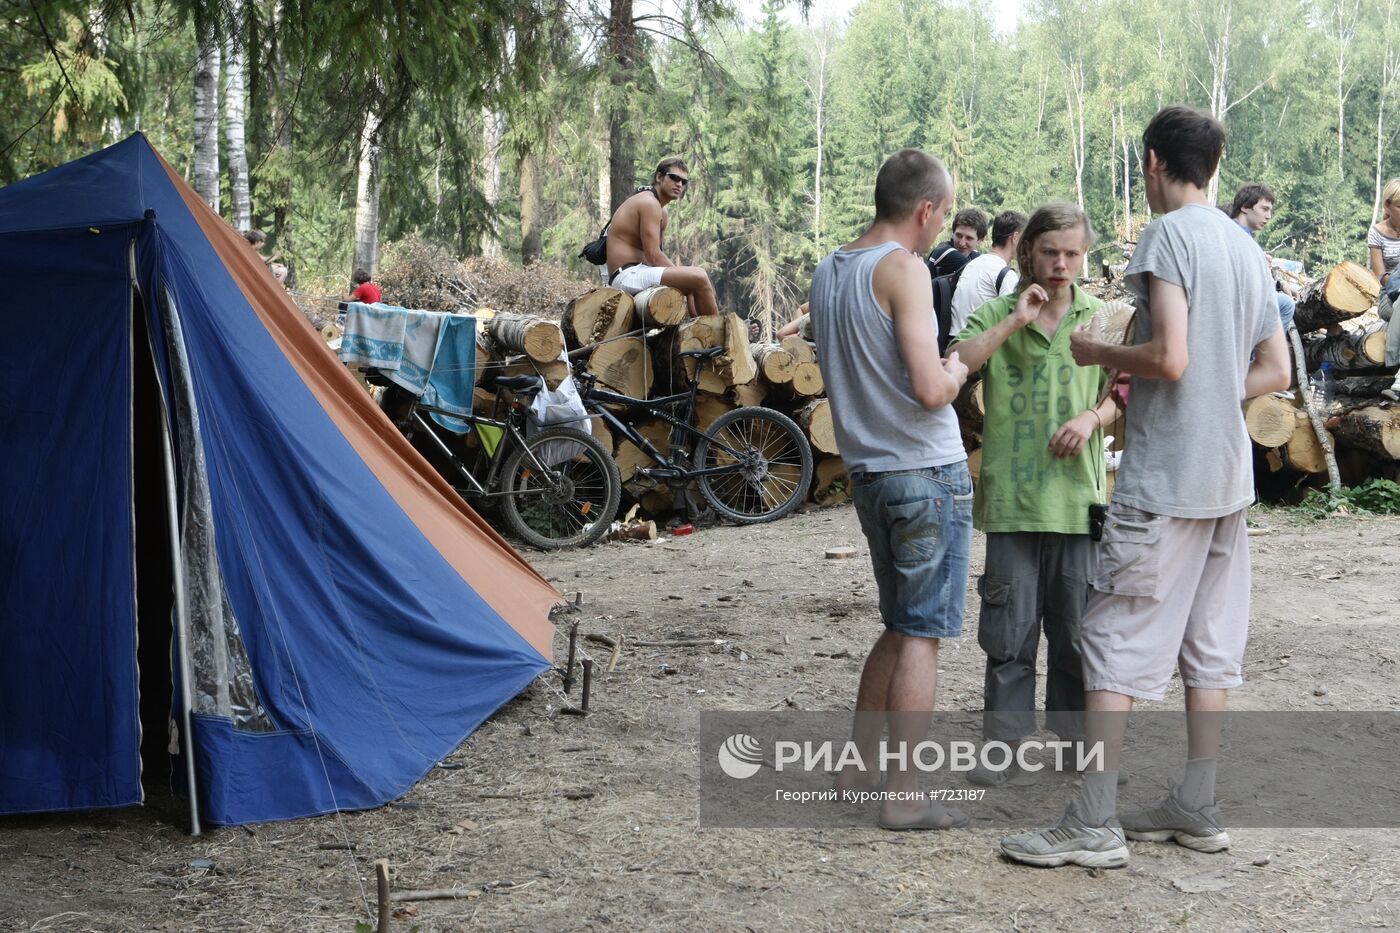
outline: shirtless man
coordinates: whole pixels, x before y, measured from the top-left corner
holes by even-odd
[[[669,220],[666,205],[681,198],[689,187],[689,171],[683,160],[673,158],[662,161],[655,172],[652,189],[640,191],[624,201],[614,214],[607,236],[607,263],[610,285],[634,295],[660,283],[676,289],[687,295],[691,316],[719,314],[714,290],[707,273],[701,267],[676,265],[662,252],[662,239]]]

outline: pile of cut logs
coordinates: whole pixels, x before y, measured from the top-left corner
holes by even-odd
[[[1292,340],[1295,381],[1291,395],[1283,393],[1254,398],[1245,404],[1246,427],[1260,454],[1256,477],[1262,493],[1286,495],[1289,490],[1335,481],[1354,486],[1374,477],[1400,479],[1400,407],[1379,396],[1393,381],[1394,369],[1383,366],[1387,324],[1374,311],[1380,284],[1370,271],[1354,262],[1341,262],[1318,280],[1297,280],[1304,288],[1293,320],[1297,331]],[[1330,366],[1333,398],[1329,403],[1312,390],[1324,362]]]
[[[540,317],[478,309],[477,385],[481,385],[490,373],[539,373],[553,389],[569,375],[572,363],[582,359],[603,388],[636,398],[654,398],[684,391],[694,371],[695,359],[678,357],[681,351],[724,346],[724,353],[706,363],[701,375],[697,405],[697,427],[703,430],[728,411],[744,405],[761,405],[783,411],[801,426],[812,444],[815,478],[810,499],[821,505],[849,498],[849,481],[838,453],[822,376],[812,343],[795,336],[773,345],[750,345],[748,323],[735,314],[690,319],[684,295],[662,285],[633,296],[612,288],[596,288],[570,301],[559,322]],[[638,468],[649,465],[649,458],[631,442],[614,436],[600,419],[592,420],[592,432],[612,451],[628,493],[654,519],[684,506],[674,490],[636,476]],[[663,452],[669,447],[670,426],[662,421],[639,422],[636,429]],[[495,402],[494,392],[477,388],[478,405],[486,409]]]

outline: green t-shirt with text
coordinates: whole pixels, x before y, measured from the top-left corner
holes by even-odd
[[[1079,367],[1072,358],[1069,336],[1076,327],[1086,323],[1103,304],[1074,285],[1072,304],[1051,338],[1035,322],[1013,333],[983,366],[984,422],[981,470],[975,487],[974,526],[984,532],[1044,532],[1088,534],[1088,505],[1106,501],[1106,484],[1101,432],[1091,436],[1077,457],[1057,459],[1048,448],[1051,437],[1066,420],[1098,405],[1107,377],[1100,367]],[[990,329],[1014,310],[1019,294],[1012,294],[981,304],[958,334],[956,340],[968,340]]]

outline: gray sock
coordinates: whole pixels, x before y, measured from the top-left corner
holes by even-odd
[[[1186,762],[1184,779],[1174,792],[1177,802],[1187,811],[1196,811],[1215,803],[1215,784],[1217,768],[1217,761],[1214,757],[1205,759],[1191,759]]]
[[[1117,781],[1118,771],[1085,771],[1082,776],[1083,786],[1075,807],[1081,819],[1087,824],[1093,826],[1105,826],[1116,814]]]

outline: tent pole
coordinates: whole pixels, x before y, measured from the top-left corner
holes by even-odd
[[[162,430],[162,449],[175,615],[181,677],[181,730],[183,734],[190,813],[191,836],[200,836],[202,832],[195,772],[193,739],[191,725],[192,685],[192,667],[189,654],[189,628],[186,596],[182,569],[171,421],[163,385],[159,393]],[[136,244],[134,238],[129,246],[128,259],[132,285],[140,293],[140,281],[136,265]],[[155,366],[155,332],[148,327],[152,365]],[[154,218],[154,212],[148,210],[145,215],[148,223]],[[142,295],[143,311],[146,306],[147,297]],[[159,385],[159,370],[156,366],[157,381]]]
[[[181,728],[184,739],[191,826],[191,835],[198,836],[202,834],[195,774],[194,751],[190,711],[192,703],[192,669],[189,652],[189,629],[186,597],[180,557],[181,549],[178,522],[178,503],[175,482],[175,469],[168,412],[162,399],[163,442],[162,446],[166,491],[168,528],[172,560],[174,598],[181,676]]]

